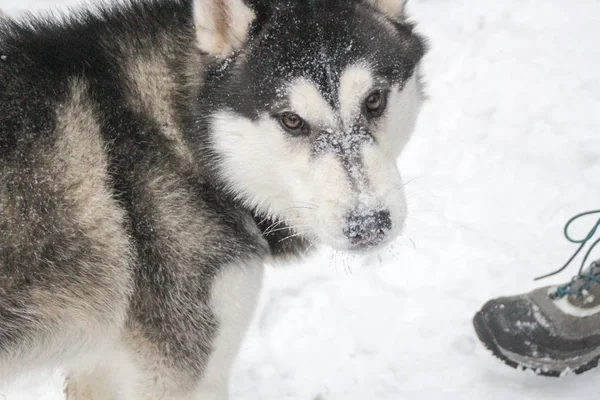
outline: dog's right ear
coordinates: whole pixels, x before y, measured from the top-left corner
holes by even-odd
[[[389,18],[396,21],[403,19],[406,13],[404,13],[407,0],[368,0],[369,3],[377,8],[384,14]]]
[[[200,50],[210,55],[224,58],[229,56],[234,51],[242,46],[246,40],[249,28],[255,17],[254,12],[245,4],[243,0],[194,0],[194,20],[197,38],[197,44]]]

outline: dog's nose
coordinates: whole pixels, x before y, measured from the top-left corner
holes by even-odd
[[[392,223],[389,211],[385,210],[352,210],[346,217],[343,232],[353,245],[365,247],[378,245],[392,229]]]

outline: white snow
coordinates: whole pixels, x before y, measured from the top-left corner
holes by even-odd
[[[262,302],[233,373],[233,400],[386,400],[441,399],[474,400],[596,398],[600,389],[600,370],[554,380],[510,369],[492,357],[477,340],[471,326],[471,317],[488,298],[527,291],[538,285],[531,279],[557,268],[569,257],[574,247],[562,238],[562,224],[576,212],[600,207],[600,3],[594,0],[578,0],[576,5],[560,0],[412,0],[407,7],[433,45],[424,66],[430,99],[423,110],[415,136],[400,162],[408,185],[410,213],[407,232],[394,249],[360,260],[327,251],[305,265],[268,271]],[[0,400],[61,399],[60,381],[34,376],[12,387],[0,389]],[[17,8],[37,8],[56,3],[40,0],[2,0],[0,7],[12,13]],[[541,283],[547,285],[568,281],[575,268]],[[586,233],[595,220],[578,222],[574,228]]]

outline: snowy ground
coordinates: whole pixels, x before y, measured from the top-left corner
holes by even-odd
[[[415,138],[400,161],[406,179],[415,179],[407,186],[411,212],[406,236],[392,249],[364,261],[324,251],[320,258],[298,267],[269,271],[259,311],[234,371],[233,400],[290,400],[537,399],[594,398],[600,390],[600,371],[558,379],[542,378],[507,368],[488,354],[477,341],[471,326],[471,316],[489,298],[533,289],[533,277],[557,268],[574,250],[561,236],[562,224],[575,212],[600,207],[600,52],[600,1],[578,0],[576,5],[560,0],[412,0],[409,9],[433,45],[424,67],[431,97],[422,114]],[[59,380],[33,377],[18,385],[0,390],[6,400],[61,398]],[[18,8],[35,8],[58,4],[47,0],[0,0],[0,7],[12,13]],[[575,268],[543,284],[565,281],[576,272]]]

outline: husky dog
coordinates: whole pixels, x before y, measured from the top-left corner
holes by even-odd
[[[229,371],[254,308],[261,281],[263,264],[305,255],[315,242],[344,250],[372,249],[393,240],[402,230],[406,209],[396,158],[409,139],[421,102],[418,68],[425,46],[404,15],[405,0],[144,0],[78,12],[58,20],[36,17],[0,21],[0,372],[6,380],[33,366],[64,367],[68,372],[67,397],[77,399],[227,399]]]

